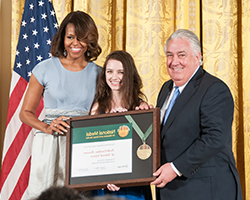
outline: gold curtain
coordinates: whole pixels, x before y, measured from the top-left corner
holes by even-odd
[[[249,130],[250,126],[250,81],[249,77],[250,71],[250,62],[247,58],[250,54],[250,4],[249,0],[230,0],[226,1],[202,0],[202,36],[203,46],[204,68],[211,73],[225,81],[230,88],[235,102],[235,106],[234,121],[232,129],[233,131],[233,149],[241,181],[244,199],[250,199],[250,179],[249,175],[250,169],[250,156],[249,158],[250,150]]]
[[[204,68],[209,72],[220,78],[227,83],[231,90],[235,101],[235,110],[233,128],[233,149],[240,175],[244,199],[250,199],[250,142],[249,138],[250,118],[250,80],[249,76],[250,72],[250,62],[247,58],[250,54],[250,4],[249,0],[229,0],[225,1],[205,0],[53,0],[59,25],[62,20],[70,11],[77,10],[81,10],[90,14],[97,24],[100,36],[99,42],[103,50],[103,52],[97,60],[97,64],[102,65],[107,54],[116,49],[124,49],[133,55],[139,72],[143,80],[144,85],[143,89],[148,98],[149,102],[155,105],[158,92],[162,84],[169,78],[166,68],[166,60],[163,49],[166,40],[173,31],[179,28],[184,28],[192,30],[198,35],[202,42],[204,62]],[[15,51],[19,35],[20,24],[25,0],[12,0],[12,67],[15,59]]]

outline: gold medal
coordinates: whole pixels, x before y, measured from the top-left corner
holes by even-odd
[[[121,126],[120,126],[118,130],[118,133],[120,137],[126,137],[128,135],[129,131],[129,127],[125,125]]]
[[[145,143],[145,141],[143,141],[143,144],[138,147],[137,151],[137,155],[140,159],[144,160],[148,159],[151,155],[152,154],[152,150],[150,146]]]

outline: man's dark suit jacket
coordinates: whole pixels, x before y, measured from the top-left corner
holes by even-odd
[[[161,200],[236,200],[242,200],[242,195],[238,172],[236,168],[235,161],[232,150],[232,133],[231,129],[233,118],[234,105],[232,96],[228,87],[219,79],[211,75],[200,67],[177,99],[165,124],[161,130],[161,159],[162,165],[171,161],[182,174],[169,183],[163,188],[159,189]],[[162,107],[173,86],[173,80],[168,80],[162,87],[157,100],[157,107]]]

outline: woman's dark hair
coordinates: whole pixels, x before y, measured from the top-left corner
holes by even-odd
[[[62,187],[58,186],[51,186],[51,187],[42,192],[36,199],[37,200],[84,200],[84,197],[77,191],[73,189],[63,186]]]
[[[85,57],[86,61],[95,61],[102,51],[102,50],[98,43],[98,31],[96,25],[94,21],[89,15],[84,12],[80,11],[73,11],[75,12],[70,12],[63,20],[57,32],[54,36],[52,42],[51,48],[51,52],[52,56],[56,57],[60,57],[64,56],[64,43],[65,31],[68,24],[73,24],[75,28],[75,33],[78,40],[84,42],[88,45],[88,49],[85,53]]]
[[[136,106],[140,105],[140,99],[146,99],[145,94],[141,90],[143,86],[142,81],[139,75],[135,65],[134,60],[130,54],[124,51],[120,50],[118,51],[114,51],[107,56],[102,71],[98,80],[97,87],[97,91],[93,103],[91,107],[97,102],[99,106],[95,114],[110,112],[111,110],[112,91],[106,82],[106,70],[107,64],[109,60],[116,60],[122,63],[124,69],[124,73],[120,90],[122,97],[123,102],[122,103],[124,107],[129,110],[134,110]]]

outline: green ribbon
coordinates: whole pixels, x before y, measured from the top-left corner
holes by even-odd
[[[130,115],[125,115],[125,118],[130,122],[128,123],[132,123],[132,126],[135,130],[139,136],[142,140],[142,141],[146,141],[147,137],[149,136],[152,131],[153,127],[153,124],[151,124],[145,133],[145,134],[142,132],[140,128],[133,119]]]

